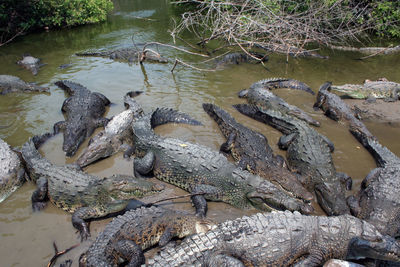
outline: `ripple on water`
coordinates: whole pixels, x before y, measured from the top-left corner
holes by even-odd
[[[18,122],[19,118],[19,115],[14,113],[6,112],[1,112],[0,115],[0,135],[4,138],[6,138],[13,135],[17,129],[17,127],[14,127],[17,120]]]

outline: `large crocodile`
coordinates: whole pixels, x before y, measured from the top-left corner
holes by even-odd
[[[168,63],[168,59],[167,59],[156,53],[152,51],[146,51],[145,55],[143,55],[143,51],[140,51],[135,48],[118,48],[120,49],[108,50],[91,51],[76,53],[77,56],[87,56],[100,57],[109,58],[115,60],[119,60],[131,62],[136,62],[140,61],[145,60],[162,63]]]
[[[325,114],[327,116],[333,120],[338,121],[345,121],[349,123],[353,129],[356,128],[364,134],[370,138],[376,138],[369,131],[362,122],[355,117],[354,113],[343,101],[339,96],[330,92],[331,86],[331,82],[327,82],[320,86],[318,93],[316,102],[314,104],[314,108],[316,109],[320,108]]]
[[[349,97],[358,99],[377,98],[381,98],[387,101],[397,101],[400,97],[400,84],[395,82],[389,81],[385,78],[381,78],[376,81],[365,80],[364,84],[346,84],[338,86],[339,85],[332,85],[330,89],[344,93]]]
[[[0,95],[3,95],[8,93],[19,92],[48,92],[50,88],[43,87],[36,85],[33,83],[28,83],[19,78],[15,76],[9,75],[0,75]]]
[[[386,259],[400,262],[400,244],[394,238],[382,235],[373,225],[350,215],[328,217],[322,216],[304,216],[297,212],[288,212],[260,213],[221,223],[206,233],[197,234],[187,238],[178,246],[165,248],[148,261],[148,266],[242,266],[320,266],[326,261],[333,258],[352,260],[365,258]]]
[[[351,178],[346,175],[341,173],[337,173],[332,158],[333,144],[324,136],[320,134],[304,122],[291,116],[285,115],[274,109],[263,109],[258,107],[245,104],[233,105],[240,112],[255,119],[268,124],[281,131],[284,135],[280,138],[279,143],[280,148],[287,149],[287,158],[290,166],[302,175],[304,179],[303,183],[306,188],[316,194],[318,202],[324,211],[329,215],[338,215],[351,213],[350,212],[345,199],[345,187],[350,190],[351,186]]]
[[[239,123],[225,111],[213,104],[203,104],[203,108],[217,123],[227,141],[221,145],[221,150],[225,152],[230,152],[240,167],[247,170],[252,173],[260,176],[280,186],[294,195],[304,200],[311,201],[313,197],[311,193],[307,191],[299,181],[296,175],[283,166],[284,160],[281,156],[275,156],[271,148],[268,143],[268,139],[263,135],[250,129]]]
[[[137,117],[144,112],[141,106],[131,98],[143,93],[139,91],[132,92],[126,94],[124,98],[124,102],[127,109],[111,118],[103,130],[90,139],[88,146],[82,153],[77,160],[77,164],[82,167],[86,166],[102,158],[108,157],[122,150],[124,151],[124,157],[129,156],[130,154],[133,143],[132,128],[131,126],[135,117]]]
[[[239,92],[239,97],[246,98],[249,103],[265,109],[273,109],[278,110],[283,113],[297,117],[297,118],[305,121],[310,124],[319,127],[320,123],[312,118],[306,113],[302,110],[294,106],[289,104],[285,101],[271,92],[270,90],[278,88],[288,88],[298,90],[302,90],[314,95],[314,92],[308,86],[301,82],[293,79],[272,78],[270,79],[262,80],[252,84],[249,89],[244,89]]]
[[[0,202],[4,201],[4,200],[22,185],[25,181],[25,170],[23,165],[18,154],[10,148],[10,147],[5,141],[0,138]]]
[[[28,54],[24,54],[22,60],[17,61],[17,64],[28,70],[32,72],[33,75],[37,75],[39,69],[43,64],[40,63],[40,59],[34,57]]]
[[[182,238],[189,235],[208,231],[214,225],[211,221],[186,213],[163,208],[155,206],[143,207],[127,212],[123,215],[119,216],[106,226],[103,232],[99,234],[94,242],[90,247],[87,252],[80,256],[80,267],[105,267],[118,266],[123,261],[128,261],[130,266],[140,266],[144,261],[143,251],[157,244],[164,246],[174,237]]]
[[[102,217],[123,210],[131,199],[161,191],[163,187],[146,180],[133,178],[134,177],[123,175],[116,175],[101,179],[97,177],[83,172],[72,166],[56,166],[40,155],[35,145],[35,138],[32,138],[22,146],[22,156],[25,162],[27,170],[31,179],[36,182],[38,189],[32,193],[32,206],[34,210],[39,210],[45,207],[47,200],[50,200],[55,206],[73,214],[72,219],[73,226],[79,230],[82,239],[86,239],[90,235],[88,227],[85,220]]]
[[[65,100],[62,106],[62,110],[66,115],[66,120],[58,122],[54,125],[54,133],[56,134],[62,129],[64,133],[63,151],[65,151],[67,156],[73,156],[82,142],[91,135],[96,128],[107,124],[108,119],[102,117],[105,112],[105,107],[111,103],[103,94],[97,92],[93,93],[85,87],[77,83],[65,80],[61,81],[57,81],[55,84],[68,93],[71,96]]]
[[[295,198],[291,197],[276,186],[268,181],[241,169],[228,161],[224,155],[207,147],[171,138],[164,138],[157,135],[152,130],[158,121],[163,121],[168,114],[168,110],[158,109],[152,113],[145,115],[132,124],[136,155],[144,155],[142,159],[134,158],[134,175],[145,175],[152,172],[156,178],[177,186],[192,193],[201,195],[195,195],[191,197],[196,210],[196,215],[205,216],[207,209],[206,200],[221,201],[243,209],[249,209],[254,207],[264,210],[279,209],[300,210],[305,213],[312,212],[312,207]]]

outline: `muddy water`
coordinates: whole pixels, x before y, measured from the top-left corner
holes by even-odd
[[[107,111],[106,116],[110,117],[124,110],[122,102],[123,95],[130,90],[141,90],[145,93],[137,98],[146,111],[161,106],[174,108],[187,113],[203,122],[204,126],[165,125],[156,129],[158,134],[195,142],[217,149],[224,140],[216,124],[202,110],[201,103],[211,102],[221,106],[229,112],[241,123],[266,135],[275,152],[284,155],[276,146],[280,133],[270,127],[252,120],[236,112],[230,105],[244,102],[235,95],[239,90],[258,80],[269,77],[290,77],[307,82],[316,92],[321,84],[328,80],[338,83],[361,83],[365,78],[374,79],[383,77],[400,82],[400,56],[375,57],[362,61],[354,60],[361,55],[349,53],[320,52],[331,56],[329,60],[311,59],[290,59],[287,65],[284,57],[273,55],[265,68],[259,65],[235,65],[216,72],[200,72],[179,66],[171,73],[174,58],[178,57],[187,62],[201,62],[203,58],[188,55],[171,49],[159,48],[160,53],[171,60],[169,64],[154,64],[145,62],[143,66],[112,61],[108,59],[76,57],[74,53],[85,50],[132,45],[132,35],[137,43],[156,41],[173,44],[167,31],[173,11],[167,1],[115,1],[115,10],[107,23],[27,35],[7,46],[0,48],[0,73],[14,75],[50,88],[50,94],[12,94],[0,97],[0,136],[13,146],[21,146],[30,136],[51,130],[54,123],[64,119],[60,109],[66,95],[53,84],[56,80],[67,79],[81,83],[90,89],[106,95],[113,103]],[[45,266],[54,253],[52,242],[56,242],[60,250],[80,242],[71,224],[71,216],[51,205],[41,212],[33,213],[30,204],[30,198],[35,186],[31,183],[27,183],[0,206],[0,250],[1,266]],[[370,170],[376,166],[372,158],[355,140],[348,132],[345,125],[331,121],[311,107],[316,97],[305,93],[281,90],[277,94],[308,112],[323,125],[318,130],[334,142],[336,149],[333,155],[337,169],[353,176],[355,189]],[[88,167],[86,171],[101,176],[107,176],[115,173],[132,174],[132,162],[123,158],[121,153]],[[368,121],[367,126],[392,151],[400,156],[399,125]],[[81,148],[75,157],[66,158],[61,149],[62,135],[57,135],[42,147],[42,154],[59,165],[74,162],[86,143]],[[246,213],[221,203],[210,203],[209,216],[217,221],[234,218]],[[45,64],[36,77],[15,64],[24,52],[42,59]],[[92,240],[101,231],[110,219],[91,222]],[[89,245],[88,241],[68,254],[76,267],[78,255]],[[186,200],[182,200],[169,207],[191,210],[191,204]],[[169,185],[163,196],[170,196],[186,193]],[[61,64],[70,64],[69,68],[59,69]],[[189,49],[179,42],[180,47]],[[205,68],[214,66],[199,65]]]

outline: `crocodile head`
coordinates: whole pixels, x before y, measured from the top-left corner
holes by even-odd
[[[361,236],[353,238],[350,242],[348,246],[348,250],[346,258],[350,260],[353,259],[362,259],[367,258],[390,261],[400,262],[400,245],[399,241],[390,236],[384,236],[380,234],[376,228],[367,222],[363,222],[362,227],[362,231]]]
[[[108,157],[114,154],[118,150],[122,143],[118,138],[114,138],[104,134],[104,131],[100,132],[89,141],[89,145],[83,152],[78,159],[77,163],[80,167],[84,167],[102,158]]]
[[[82,126],[80,123],[74,123],[77,121],[74,121],[74,122],[68,125],[67,126],[63,133],[64,137],[63,146],[62,148],[65,153],[66,151],[66,156],[70,157],[74,155],[78,149],[81,143],[82,144],[86,138],[87,134],[87,128]]]
[[[328,216],[334,216],[339,215],[350,214],[350,210],[347,204],[345,197],[344,189],[340,183],[339,185],[333,184],[326,183],[320,184],[315,185],[315,191],[318,203]]]
[[[258,210],[272,211],[276,210],[281,211],[287,210],[294,211],[299,211],[304,214],[309,214],[313,212],[313,208],[310,203],[306,203],[283,192],[279,188],[268,182],[261,182],[260,185],[256,187],[256,190],[252,191],[247,194],[247,198],[255,208],[260,209]]]
[[[363,92],[363,87],[362,85],[352,84],[343,84],[345,85],[338,86],[332,85],[330,89],[333,90],[344,93],[352,98],[361,99],[366,97],[368,93],[367,94],[364,90]]]
[[[136,178],[132,176],[124,175],[113,175],[112,177],[106,178],[102,181],[103,186],[107,191],[110,196],[115,199],[119,199],[126,200],[131,199],[136,197],[138,198],[158,192],[162,191],[165,187],[162,185],[158,184],[148,181],[148,179]]]

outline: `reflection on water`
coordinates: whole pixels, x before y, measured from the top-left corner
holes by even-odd
[[[372,80],[382,77],[399,82],[400,72],[400,55],[373,57],[363,61],[354,60],[358,55],[351,53],[339,53],[328,50],[320,53],[330,55],[330,60],[308,58],[290,59],[288,65],[284,56],[271,55],[266,69],[256,64],[230,66],[218,72],[199,72],[180,65],[171,73],[175,56],[191,63],[205,61],[201,57],[189,55],[169,48],[159,47],[160,53],[171,60],[169,64],[129,64],[102,58],[74,56],[78,52],[94,49],[108,49],[132,45],[132,36],[136,43],[159,42],[173,44],[168,31],[173,14],[166,0],[141,1],[115,0],[115,12],[106,23],[33,34],[22,37],[10,45],[0,48],[0,74],[15,75],[26,81],[50,87],[50,94],[12,94],[0,96],[0,137],[15,147],[22,145],[30,136],[52,130],[53,124],[64,119],[61,109],[66,94],[53,83],[61,79],[68,79],[82,84],[92,90],[103,94],[113,102],[105,115],[109,118],[123,110],[123,97],[128,91],[137,90],[145,91],[136,99],[147,112],[161,106],[174,108],[187,113],[202,122],[204,126],[165,125],[157,128],[156,132],[161,135],[179,138],[218,149],[224,139],[217,125],[202,109],[202,103],[209,102],[219,105],[243,124],[264,134],[276,153],[286,155],[276,145],[281,134],[268,126],[245,117],[232,108],[232,104],[245,102],[237,97],[237,92],[258,80],[270,77],[291,77],[309,84],[315,92],[323,82],[330,81],[338,84],[349,83],[359,83],[367,78]],[[29,182],[0,205],[1,266],[45,266],[53,255],[52,241],[56,242],[61,250],[80,241],[71,224],[71,215],[50,205],[43,211],[32,214],[30,198],[35,186]],[[365,175],[376,166],[372,158],[349,133],[344,125],[328,119],[319,111],[311,109],[316,97],[299,91],[277,90],[275,93],[308,112],[323,125],[317,130],[329,138],[335,143],[334,161],[338,171],[347,172],[354,180],[354,188],[358,187]],[[132,174],[132,160],[124,159],[120,153],[112,157],[89,166],[85,170],[100,177],[116,174]],[[367,126],[378,138],[396,154],[400,156],[400,126],[368,121]],[[61,148],[63,138],[60,133],[42,147],[41,152],[54,163],[60,165],[74,162],[87,144],[86,141],[73,158],[66,158]],[[246,213],[222,203],[210,203],[209,216],[218,221],[234,218]],[[41,59],[45,64],[36,76],[14,64],[25,52]],[[91,222],[92,241],[110,219]],[[79,255],[90,243],[86,242],[66,255],[72,257],[76,266]],[[186,199],[168,207],[192,210],[190,202]],[[186,194],[181,190],[170,187],[161,197]],[[190,49],[180,42],[175,45]],[[72,64],[66,68],[58,68],[64,64]]]

